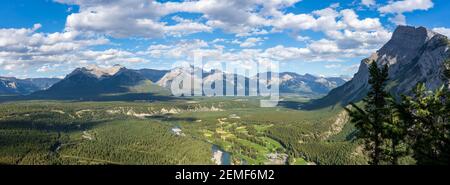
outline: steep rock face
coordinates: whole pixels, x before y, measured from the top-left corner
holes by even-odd
[[[343,85],[331,91],[328,95],[321,99],[315,101],[308,107],[323,107],[333,105],[339,103],[343,105],[361,100],[367,93],[370,87],[368,83],[368,66],[371,62],[375,62],[380,66],[386,64],[389,66],[389,80],[387,84],[387,90],[396,97],[402,94],[409,94],[416,84],[422,82],[430,89],[435,89],[444,84],[443,75],[444,67],[443,62],[448,59],[450,55],[449,50],[449,42],[446,36],[433,32],[423,27],[400,26],[395,30],[391,39],[378,51],[368,58],[362,60],[358,71],[354,76],[354,78]]]
[[[377,52],[377,55],[372,59],[380,65],[388,64],[390,68],[389,72],[390,82],[388,85],[391,87],[390,90],[394,95],[407,94],[418,82],[425,82],[428,88],[434,89],[442,85],[443,83],[442,75],[444,70],[443,63],[448,57],[448,42],[446,37],[440,34],[428,30],[422,27],[417,28],[401,26],[394,33],[393,38],[383,47]]]

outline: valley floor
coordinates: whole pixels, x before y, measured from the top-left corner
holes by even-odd
[[[22,101],[0,103],[0,164],[236,164],[290,164],[295,165],[318,164],[365,164],[366,160],[360,149],[359,144],[353,140],[352,134],[354,129],[347,121],[347,114],[340,108],[311,111],[298,110],[303,100],[298,98],[293,98],[281,103],[279,107],[271,108],[260,108],[258,99],[228,98],[197,98],[155,102],[83,102],[61,101]]]

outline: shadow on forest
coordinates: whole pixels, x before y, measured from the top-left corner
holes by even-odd
[[[307,103],[302,102],[292,101],[280,101],[278,104],[279,107],[287,108],[290,109],[299,110],[303,107],[302,106],[306,104]]]
[[[42,121],[43,122],[31,121],[25,121],[17,120],[13,121],[10,120],[6,121],[0,121],[0,129],[20,129],[24,130],[29,129],[42,131],[53,132],[64,132],[68,133],[76,131],[81,131],[90,129],[96,126],[106,122],[107,121],[93,121],[83,122],[61,123],[50,123]]]
[[[175,121],[182,121],[193,122],[197,120],[196,118],[190,117],[182,117],[184,118],[177,117],[173,117],[169,115],[154,115],[152,116],[148,116],[145,118],[152,119],[153,119],[161,121],[166,121],[170,122]]]
[[[0,96],[0,103],[5,102],[17,101],[32,100],[64,100],[81,101],[79,102],[86,101],[147,101],[151,102],[158,101],[173,101],[182,99],[183,100],[189,100],[189,98],[183,97],[168,96],[164,95],[159,95],[151,93],[121,93],[123,94],[100,95],[79,96],[73,95],[63,95],[65,96],[58,95],[52,96],[48,95],[44,96],[38,95],[14,96]]]
[[[107,95],[109,96],[102,95],[94,97],[90,100],[95,101],[172,101],[182,99],[174,96],[167,96],[157,95],[150,93],[125,93],[127,94],[111,95]],[[185,99],[187,98],[182,98]]]
[[[298,110],[313,111],[327,108],[328,109],[333,110],[337,108],[341,107],[343,106],[339,104],[335,105],[319,106],[316,105],[311,102],[306,102],[288,101],[280,101],[278,104],[279,107],[287,108],[289,109]],[[312,101],[314,101],[313,99]]]

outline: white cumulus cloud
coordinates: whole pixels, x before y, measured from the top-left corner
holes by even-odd
[[[388,4],[379,8],[378,10],[382,13],[398,13],[411,12],[417,10],[427,10],[433,7],[434,5],[432,1],[430,0],[402,0],[398,1],[392,1]]]
[[[433,28],[432,30],[438,33],[445,35],[450,38],[450,28],[440,27],[436,27],[438,28]]]
[[[370,7],[376,5],[376,1],[374,0],[361,0],[361,4],[365,6]]]
[[[432,1],[433,0],[401,0],[399,1],[391,1],[386,5],[379,8],[378,7],[378,11],[383,14],[395,14],[395,16],[396,17],[388,19],[392,22],[398,25],[402,25],[406,24],[406,19],[403,13],[408,12],[412,12],[416,10],[427,10],[433,7],[434,5]]]
[[[109,40],[103,37],[86,37],[78,31],[71,31],[48,33],[37,32],[41,25],[36,23],[32,28],[6,29],[0,29],[0,69],[19,72],[27,72],[20,69],[36,68],[36,72],[47,72],[56,67],[60,67],[62,63],[67,68],[82,65],[86,63],[96,63],[100,64],[105,63],[120,63],[141,62],[145,60],[136,57],[133,53],[116,49],[112,49],[100,51],[92,51],[89,47],[110,44]]]
[[[252,38],[247,38],[244,42],[240,43],[240,47],[246,48],[251,47],[252,47],[262,44],[260,43],[264,40],[263,38],[255,37],[250,37]]]

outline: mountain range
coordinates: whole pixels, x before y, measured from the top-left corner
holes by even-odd
[[[203,82],[214,86],[214,81],[218,80],[222,75],[224,82],[224,90],[227,86],[236,88],[235,93],[240,89],[245,88],[246,95],[248,92],[248,85],[250,80],[255,80],[259,78],[260,74],[247,78],[237,74],[228,73],[218,70],[205,71],[199,68],[189,67],[180,67],[169,70],[141,69],[137,70],[129,69],[119,65],[116,65],[109,68],[103,68],[96,66],[92,66],[77,68],[63,79],[48,88],[32,93],[31,96],[39,98],[47,97],[58,97],[75,98],[92,97],[104,94],[108,94],[134,92],[142,93],[149,92],[163,92],[162,94],[170,94],[169,89],[173,80],[178,76],[183,75],[188,75],[197,70],[202,74]],[[301,75],[290,72],[284,72],[279,74],[279,79],[271,79],[271,82],[280,82],[280,93],[286,93],[307,96],[323,96],[332,89],[345,83],[344,78],[334,77],[327,78],[325,77],[319,77],[309,74]],[[238,78],[244,78],[244,83],[238,82]]]
[[[115,65],[108,68],[103,68],[96,66],[90,66],[78,68],[74,70],[63,79],[51,78],[39,78],[19,79],[11,77],[0,77],[0,94],[30,95],[34,97],[68,97],[77,98],[97,96],[101,94],[124,93],[139,89],[139,92],[165,91],[166,95],[174,78],[181,75],[187,75],[196,70],[200,70],[205,84],[209,84],[214,86],[214,81],[222,76],[225,85],[224,90],[227,87],[233,87],[237,89],[244,89],[248,95],[248,85],[250,80],[257,80],[261,74],[258,74],[250,78],[247,78],[237,74],[232,74],[217,70],[205,71],[199,68],[185,67],[181,67],[170,70],[142,69],[137,70],[129,69],[119,65]],[[278,73],[278,78],[270,79],[271,83],[279,82],[281,93],[315,97],[324,95],[334,88],[338,87],[346,82],[343,78],[337,77],[320,77],[309,74],[302,75],[291,72]],[[245,84],[238,82],[238,78],[245,78]]]

